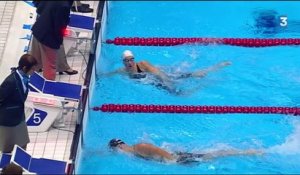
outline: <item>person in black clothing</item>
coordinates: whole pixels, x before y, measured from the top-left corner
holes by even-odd
[[[16,144],[25,149],[27,144],[29,143],[29,139],[27,127],[25,121],[25,117],[24,104],[28,94],[28,88],[29,76],[35,71],[37,63],[36,59],[32,56],[28,54],[24,54],[20,59],[17,68],[12,68],[12,72],[3,82],[0,86],[0,151],[3,152],[8,153],[12,151],[15,144]]]
[[[64,31],[68,24],[69,23],[70,9],[73,3],[73,0],[66,1],[38,1],[38,7],[37,12],[40,16],[39,17],[34,24],[32,28],[33,39],[32,43],[31,54],[37,58],[41,58],[42,65],[43,69],[43,76],[47,79],[51,80],[55,80],[56,72],[56,63],[59,50],[62,44],[63,40]]]
[[[67,61],[67,59],[65,51],[63,44],[62,44],[57,52],[56,69],[58,70],[56,70],[61,76],[64,72],[65,73],[69,75],[73,75],[78,73],[78,71],[72,69],[69,65]],[[45,7],[46,3],[44,3],[40,4],[40,1],[34,1],[34,6],[35,4],[37,14],[37,18],[39,17]],[[40,57],[36,57],[39,64],[38,66],[39,68],[39,72],[43,71],[42,70],[41,67],[42,62]],[[33,40],[32,45],[37,45],[36,40]],[[33,50],[32,52],[35,53],[39,51]]]

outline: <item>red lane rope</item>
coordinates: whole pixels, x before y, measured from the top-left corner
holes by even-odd
[[[95,107],[91,108],[95,111],[110,112],[136,113],[202,113],[213,114],[236,113],[246,113],[267,114],[287,114],[300,115],[300,108],[294,107],[275,107],[253,106],[210,106],[176,105],[152,105],[130,104],[104,104],[99,107]]]
[[[270,46],[289,45],[300,45],[300,39],[296,38],[288,38],[268,39],[246,38],[150,38],[128,37],[130,38],[122,37],[118,37],[112,40],[109,39],[105,42],[109,44],[121,45],[144,46],[172,46],[184,44],[194,43],[207,45],[208,44],[218,44],[231,45],[249,47],[266,47]]]

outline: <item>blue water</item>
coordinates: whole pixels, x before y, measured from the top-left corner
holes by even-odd
[[[79,156],[77,173],[103,174],[112,173],[146,173],[150,174],[159,173],[193,174],[198,173],[220,174],[229,173],[300,173],[300,121],[298,117],[282,115],[232,114],[215,115],[201,114],[145,114],[105,113],[89,110],[85,125],[83,148]],[[300,96],[298,92],[300,87],[299,48],[294,46],[259,48],[247,48],[231,46],[207,45],[184,45],[169,47],[114,46],[102,43],[97,46],[103,48],[97,61],[96,78],[92,89],[90,106],[98,106],[105,103],[164,104],[197,105],[230,105],[253,106],[299,106]],[[299,12],[300,2],[178,2],[148,2],[114,1],[109,4],[108,21],[104,39],[111,39],[118,36],[133,37],[255,37],[261,38],[288,37],[298,37],[297,22],[300,18]],[[108,140],[116,137],[120,138],[130,145],[140,142],[148,142],[170,151],[209,152],[215,150],[235,148],[240,149],[263,149],[266,153],[261,156],[242,156],[222,158],[189,166],[159,163],[109,151],[107,147]],[[174,72],[188,72],[205,68],[225,60],[231,61],[232,65],[215,72],[210,73],[204,78],[200,79],[192,78],[177,81],[177,87],[184,91],[196,90],[185,96],[177,96],[149,84],[149,80],[136,81],[122,75],[117,75],[108,77],[101,75],[112,71],[122,66],[121,54],[127,48],[134,52],[136,61],[147,60],[170,74]],[[257,28],[255,17],[264,10],[275,10],[278,15],[288,16],[288,27],[276,29],[274,33],[266,33]]]

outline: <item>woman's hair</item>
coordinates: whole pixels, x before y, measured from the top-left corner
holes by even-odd
[[[18,175],[22,175],[23,171],[22,167],[19,166],[13,163],[11,163],[9,164],[4,167],[3,168],[1,172],[1,175],[7,175],[11,174]]]
[[[18,69],[24,70],[25,74],[26,73],[34,66],[37,65],[37,61],[36,58],[29,54],[26,54],[22,55],[18,63]],[[25,66],[25,70],[23,69]]]

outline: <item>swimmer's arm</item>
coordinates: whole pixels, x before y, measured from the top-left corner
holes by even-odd
[[[190,76],[195,77],[202,77],[206,76],[207,73],[211,72],[216,71],[226,66],[232,65],[231,64],[231,62],[229,61],[225,61],[221,62],[215,65],[209,67],[203,70],[199,70],[190,74],[192,75]]]
[[[101,73],[98,75],[108,77],[110,76],[113,76],[117,74],[121,74],[125,73],[125,69],[124,68],[120,68],[116,70],[111,72],[105,73]]]
[[[164,150],[151,144],[145,143],[140,143],[142,144],[138,144],[134,145],[134,150],[136,155],[137,154],[141,156],[146,158],[159,159],[169,160],[173,160],[175,159],[171,154]]]
[[[170,93],[176,93],[176,87],[175,89],[174,83],[165,73],[161,71],[157,68],[150,64],[149,62],[145,61],[141,61],[141,63],[140,63],[143,67],[145,70],[145,71],[149,72],[153,74],[161,81],[162,81],[162,82],[166,88]]]
[[[219,69],[232,64],[230,61],[224,61],[222,62],[221,62],[213,66],[209,67],[204,70],[207,72],[215,71],[219,70]]]
[[[140,65],[141,63],[143,67],[146,71],[151,73],[155,75],[161,80],[164,82],[171,82],[171,81],[167,75],[163,72],[161,71],[157,68],[150,64],[149,62],[145,61],[141,61]]]

